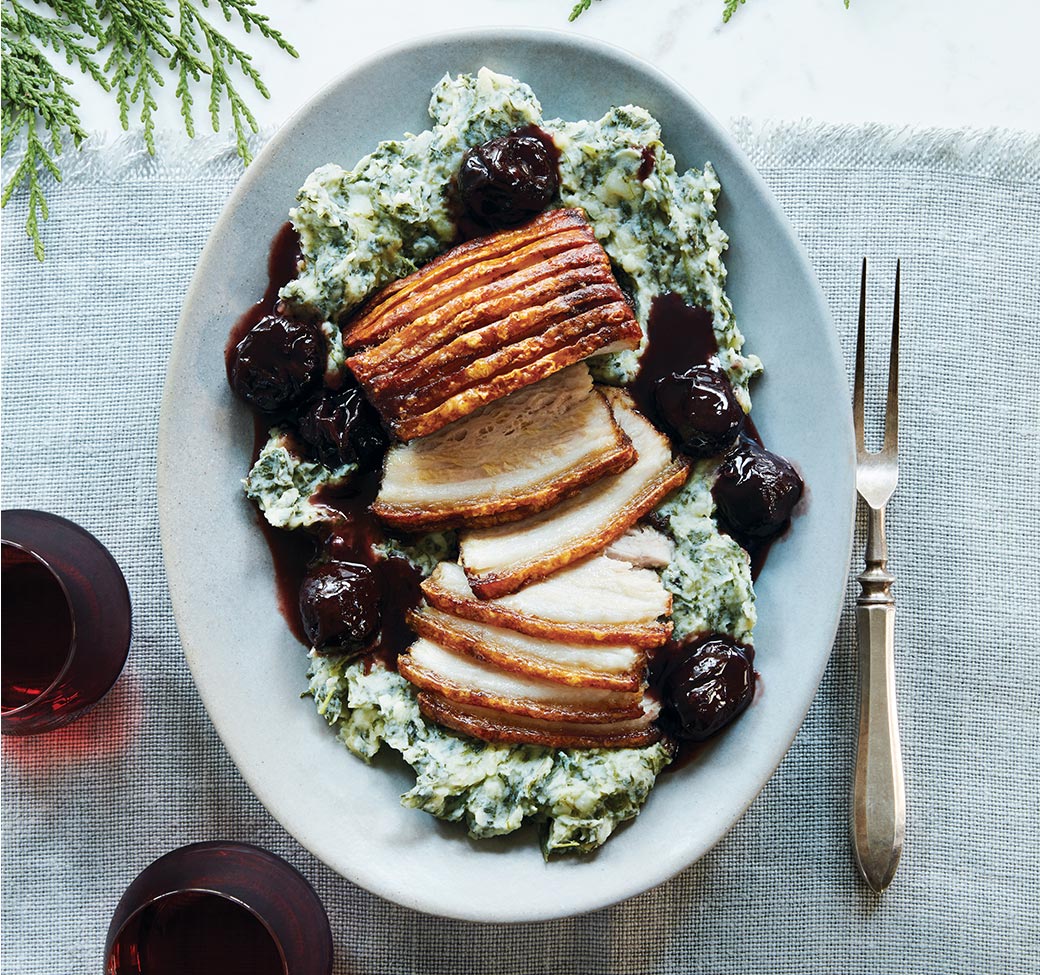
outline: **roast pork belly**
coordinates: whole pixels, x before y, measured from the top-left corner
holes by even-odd
[[[574,644],[518,632],[514,630],[453,616],[438,609],[427,606],[408,614],[408,623],[418,635],[454,651],[470,655],[509,672],[581,687],[597,687],[627,691],[639,691],[645,683],[646,657],[642,651],[630,646],[601,646],[586,644]]]
[[[386,457],[382,485],[372,510],[387,524],[410,531],[427,531],[467,525],[490,525],[518,519],[548,507],[606,474],[619,472],[635,463],[636,451],[615,420],[605,397],[594,389],[586,365],[578,364],[482,408],[428,436],[392,447]]]
[[[505,670],[463,652],[456,651],[425,638],[419,638],[398,660],[398,672],[421,690],[436,692],[451,701],[544,720],[588,724],[608,723],[640,717],[644,713],[642,689],[626,691],[561,683]]]
[[[661,732],[653,723],[660,710],[658,702],[645,698],[643,714],[636,718],[607,723],[589,724],[538,719],[455,702],[435,692],[421,691],[418,696],[420,709],[425,716],[442,725],[488,742],[530,744],[556,748],[601,747],[642,747],[660,740]]]
[[[579,644],[629,645],[648,649],[666,642],[673,626],[660,618],[670,615],[672,599],[655,572],[598,554],[586,558],[506,596],[482,601],[473,594],[463,568],[456,563],[441,562],[421,587],[429,604],[458,617],[507,628],[537,637]]]
[[[403,441],[425,436],[495,400],[595,354],[638,347],[643,333],[613,276],[609,260],[581,210],[569,209],[546,212],[523,226],[462,244],[376,295],[344,330],[344,344],[350,352],[347,364],[390,428]]]
[[[606,476],[550,509],[510,524],[467,530],[460,534],[460,558],[474,594],[483,599],[493,599],[515,591],[611,544],[676,488],[684,484],[690,467],[684,458],[673,459],[669,440],[635,409],[628,394],[618,389],[606,389],[615,417],[639,454],[636,463],[620,474]]]

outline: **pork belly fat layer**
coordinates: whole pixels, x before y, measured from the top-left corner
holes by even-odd
[[[474,594],[484,599],[496,598],[512,592],[610,544],[687,479],[689,463],[683,459],[672,460],[670,442],[633,408],[630,397],[619,390],[606,390],[616,418],[638,452],[637,462],[621,474],[605,477],[553,508],[512,524],[466,531],[460,537],[460,558]]]
[[[667,641],[672,624],[659,619],[670,615],[672,599],[656,572],[594,554],[510,595],[483,601],[474,595],[461,565],[441,562],[422,586],[428,603],[456,616],[505,627],[535,636],[578,643],[655,647]]]
[[[497,399],[606,349],[638,347],[643,333],[613,276],[608,259],[581,210],[557,210],[541,215],[524,226],[463,244],[377,295],[345,330],[344,343],[353,353],[346,361],[371,401],[401,440],[427,435]]]
[[[427,437],[393,447],[387,455],[381,488],[372,509],[385,523],[408,530],[430,530],[469,525],[490,525],[521,518],[550,506],[606,474],[620,472],[635,463],[637,453],[615,420],[605,398],[594,389],[586,366],[579,364],[489,405]]]

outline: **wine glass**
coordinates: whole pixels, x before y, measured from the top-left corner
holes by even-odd
[[[105,975],[329,975],[332,969],[333,949],[331,930],[324,907],[308,881],[280,857],[252,845],[230,842],[204,842],[182,847],[164,855],[143,870],[123,895],[110,924],[105,949]]]
[[[93,535],[72,522],[49,513],[21,508],[0,512],[0,535],[2,539],[2,613],[0,619],[2,658],[0,665],[0,731],[6,735],[28,735],[53,730],[81,716],[105,696],[118,679],[127,658],[131,635],[131,606],[125,579],[111,554]]]

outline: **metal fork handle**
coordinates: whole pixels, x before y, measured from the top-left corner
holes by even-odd
[[[856,860],[863,877],[872,889],[879,893],[887,888],[894,877],[903,846],[905,826],[905,794],[897,719],[894,673],[894,636],[895,602],[890,590],[895,578],[887,571],[887,548],[884,532],[884,508],[870,507],[865,571],[858,576],[862,591],[857,600],[857,612],[860,720],[853,790],[851,833]]]

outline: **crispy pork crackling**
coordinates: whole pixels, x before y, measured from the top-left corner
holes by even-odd
[[[548,210],[521,227],[464,243],[378,293],[344,329],[344,345],[350,352],[347,364],[389,427],[403,441],[430,434],[485,405],[593,355],[638,347],[643,334],[611,271],[609,260],[581,209]]]

